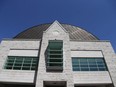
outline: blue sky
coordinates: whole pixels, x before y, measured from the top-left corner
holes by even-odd
[[[65,23],[70,24],[81,27],[88,31],[92,33],[102,40],[110,40],[116,52],[116,0],[0,0],[0,41],[4,38],[11,38],[13,37],[22,31],[28,28],[39,24],[46,23],[50,23],[54,21],[54,20],[58,20],[61,23]]]

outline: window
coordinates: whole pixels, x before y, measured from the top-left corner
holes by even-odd
[[[103,58],[79,58],[73,57],[72,59],[72,63],[73,71],[107,71],[107,68],[105,62]]]
[[[64,69],[62,69],[63,67],[63,52],[62,48],[63,46],[63,42],[58,40],[50,40],[49,43],[47,50],[47,70],[51,70],[55,71],[53,70],[57,71],[58,70],[59,71]]]
[[[4,67],[6,69],[20,70],[35,70],[37,65],[37,58],[35,57],[30,57],[16,56],[8,56],[7,60]]]

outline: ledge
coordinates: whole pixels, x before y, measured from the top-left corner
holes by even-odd
[[[61,66],[62,67],[56,66],[47,66],[46,69],[49,73],[49,71],[52,72],[50,71],[57,72],[62,72],[63,71],[63,67]]]
[[[0,41],[41,41],[41,39],[15,39],[9,38],[5,38],[2,40]]]
[[[110,42],[110,40],[75,40],[77,39],[73,40],[75,39],[69,41],[81,42]]]

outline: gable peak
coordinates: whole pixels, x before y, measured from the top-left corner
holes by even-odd
[[[60,27],[60,29],[61,27],[63,31],[67,33],[67,32],[63,26],[56,20],[48,27],[49,28],[45,31],[43,32],[47,32],[50,28],[51,30],[51,27],[56,26]]]

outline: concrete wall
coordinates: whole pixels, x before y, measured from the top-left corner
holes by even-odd
[[[99,51],[96,51],[92,50],[94,51],[88,50],[84,51],[74,50],[76,51],[71,51],[71,57],[87,57],[85,58],[90,57],[91,58],[95,57],[99,58],[103,57],[103,56],[102,52],[98,50]]]
[[[31,49],[32,50],[28,49],[24,50],[26,49],[11,49],[9,53],[8,52],[8,56],[27,56],[34,57],[32,56],[37,57],[38,55],[38,50],[36,49],[37,50]]]
[[[25,83],[34,83],[34,81],[35,71],[19,70],[3,70],[0,74],[0,82],[12,82]]]
[[[92,79],[94,83],[96,81],[97,83],[104,83],[104,84],[106,83],[107,84],[107,82],[109,82],[112,81],[115,87],[116,87],[116,56],[115,56],[114,50],[112,49],[112,46],[111,46],[110,42],[107,42],[107,41],[94,41],[92,42],[92,41],[72,41],[70,42],[70,48],[71,48],[71,50],[78,50],[78,51],[81,50],[82,51],[83,50],[83,51],[87,51],[87,50],[95,50],[96,51],[96,50],[101,50],[105,60],[105,62],[106,62],[108,69],[108,72],[106,73],[105,72],[98,72],[97,74],[96,72],[94,72],[92,73],[90,72],[90,73],[86,73],[86,74],[82,75],[83,73],[80,72],[79,74],[80,74],[82,80],[85,80],[85,81],[83,81],[84,84],[86,81],[87,83],[91,83]],[[98,73],[102,73],[103,76],[100,75],[98,76]],[[76,81],[73,82],[78,82],[79,81],[79,79],[78,80],[76,79]],[[91,73],[92,76],[90,76],[90,73]],[[78,74],[78,71],[76,75]],[[108,75],[108,72],[109,72],[109,75]],[[111,77],[111,79],[109,79]],[[105,77],[105,80],[104,80]],[[99,79],[99,78],[101,78]],[[75,72],[76,73],[76,72]],[[104,74],[103,73],[104,73]],[[78,77],[77,77],[78,78]],[[86,77],[86,78],[85,77]],[[82,82],[81,82],[82,83]],[[78,83],[77,83],[78,84]]]
[[[9,54],[11,49],[14,50],[12,49],[17,50],[15,49],[23,50],[21,49],[26,50],[35,50],[36,48],[36,51],[39,50],[40,41],[38,40],[4,40],[1,42],[0,49],[0,82],[18,82],[29,83],[33,83],[34,81],[35,71],[21,70],[8,70],[4,69],[4,65],[8,55]],[[24,54],[23,52],[22,55]],[[36,53],[37,55],[37,52]]]
[[[111,84],[112,82],[108,72],[106,71],[82,71],[80,72],[76,71],[78,72],[75,71],[73,72],[74,84],[81,85],[90,84],[88,85],[97,84]]]

